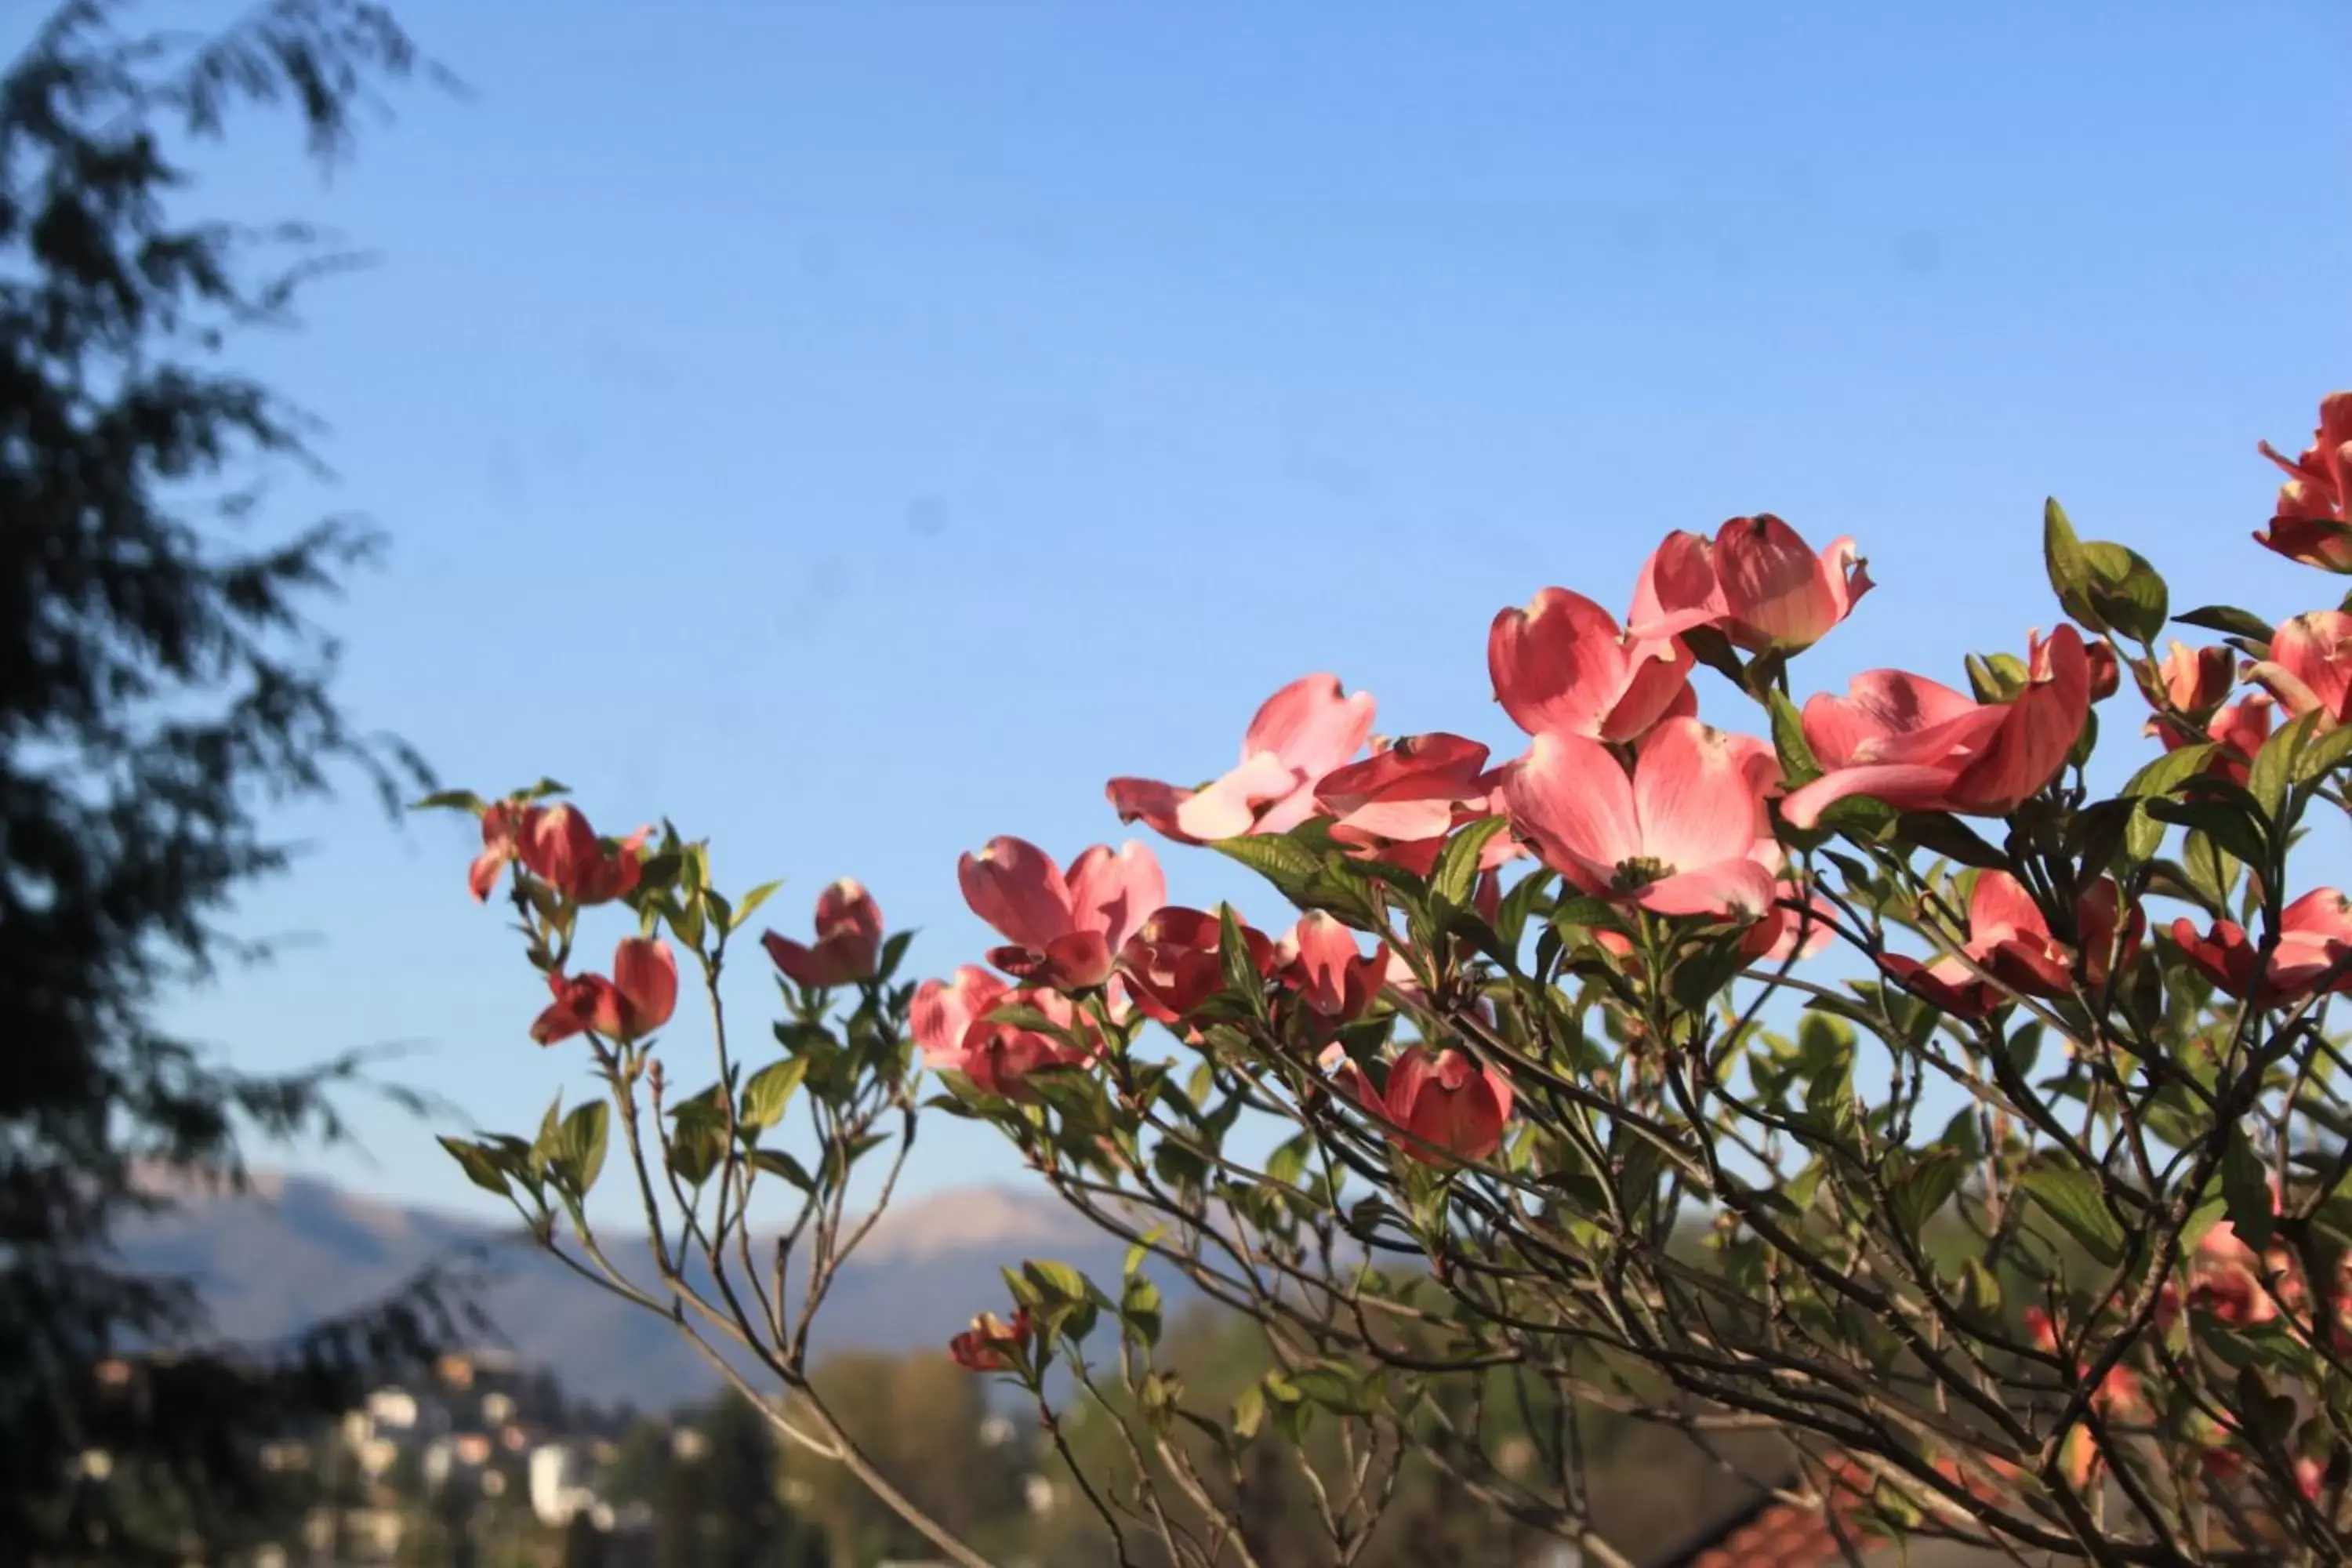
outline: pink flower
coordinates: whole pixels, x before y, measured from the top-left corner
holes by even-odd
[[[1637,637],[1623,630],[1607,611],[1583,596],[1555,587],[1543,589],[1526,609],[1509,608],[1498,613],[1490,629],[1488,663],[1496,698],[1515,723],[1530,735],[1560,734],[1617,742],[1637,739],[1670,714],[1696,712],[1696,699],[1687,683],[1693,656],[1670,636]]]
[[[2313,994],[2329,971],[2352,952],[2352,902],[2336,889],[2318,889],[2291,902],[2281,913],[2279,936],[2265,976],[2261,973],[2259,950],[2241,926],[2226,920],[2215,921],[2207,932],[2200,934],[2193,921],[2185,917],[2175,921],[2170,931],[2183,956],[2226,994],[2267,1006],[2291,1005]],[[2338,977],[2328,989],[2352,993],[2352,975]]]
[[[594,905],[625,896],[635,888],[643,868],[640,849],[650,830],[642,829],[615,847],[608,849],[579,810],[567,804],[528,810],[517,826],[517,850],[526,868],[578,905]]]
[[[1727,616],[1726,630],[1735,643],[1756,652],[1773,647],[1791,652],[1810,647],[1845,617],[1872,584],[1852,538],[1839,538],[1816,556],[1795,531],[1775,515],[1761,514],[1752,518],[1736,518],[1724,524],[1715,542],[1713,566],[1722,587]]]
[[[2175,711],[2192,716],[2206,713],[2224,703],[2235,684],[2237,654],[2230,646],[2220,644],[2193,648],[2176,639],[2170,641],[2158,671],[2163,699]]]
[[[541,1045],[552,1044],[584,1031],[616,1040],[636,1039],[662,1026],[675,1013],[678,972],[667,943],[643,937],[625,938],[616,948],[610,978],[593,973],[572,977],[551,973],[547,979],[556,999],[533,1023],[530,1035]]]
[[[978,965],[962,965],[951,981],[928,980],[919,988],[910,1006],[909,1027],[932,1070],[960,1072],[983,1092],[1013,1098],[1022,1097],[1021,1082],[1028,1074],[1045,1067],[1085,1065],[1098,1053],[1101,1041],[1067,999],[1056,992],[1034,988],[1013,989]],[[1015,1006],[1033,1008],[1061,1031],[1051,1033],[992,1017],[997,1010]]]
[[[2014,994],[2053,998],[2071,993],[2077,978],[2093,990],[2104,985],[2114,965],[2129,963],[2146,932],[2146,916],[2136,904],[2125,920],[2118,907],[2121,892],[2111,879],[2101,879],[2077,900],[2075,916],[2080,949],[2058,942],[2041,909],[2013,875],[1987,869],[1977,876],[1967,911],[1968,938],[1960,952],[1966,957],[1946,956],[1927,964],[1896,954],[1883,954],[1882,964],[1902,985],[1955,1016],[1979,1017]],[[1990,975],[1997,986],[1979,976],[1978,970]]]
[[[1364,745],[1373,724],[1375,703],[1369,692],[1346,696],[1337,676],[1318,674],[1302,678],[1280,689],[1261,706],[1245,733],[1237,767],[1199,790],[1183,789],[1158,781],[1122,777],[1108,781],[1106,793],[1123,823],[1141,820],[1178,842],[1197,843],[1245,835],[1285,833],[1314,815],[1314,787],[1326,775],[1348,762]]]
[[[919,986],[910,1005],[909,1031],[924,1052],[928,1064],[936,1069],[961,1070],[966,1036],[1012,989],[1004,981],[976,964],[960,965],[951,980],[928,979]]]
[[[2273,700],[2268,694],[2256,692],[2217,710],[2201,735],[2191,733],[2180,721],[2169,715],[2158,715],[2150,719],[2144,731],[2158,737],[2168,752],[2209,739],[2219,747],[2202,771],[2242,785],[2247,782],[2252,757],[2259,752],[2271,732]]]
[[[1452,831],[1492,815],[1496,773],[1486,772],[1487,747],[1454,734],[1433,733],[1404,738],[1324,777],[1315,795],[1320,811],[1334,819],[1330,836],[1358,858],[1381,859],[1423,875],[1429,874]],[[1480,868],[1491,871],[1524,851],[1506,834],[1498,834],[1481,849]]]
[[[1645,566],[1637,594],[1633,631],[1637,637],[1675,635],[1703,625],[1719,625],[1734,643],[1753,652],[1775,648],[1790,653],[1810,647],[1847,616],[1872,584],[1852,538],[1840,538],[1817,555],[1785,521],[1769,513],[1727,520],[1712,542],[1687,531],[1670,534]]]
[[[1150,847],[1131,840],[1116,852],[1102,845],[1090,847],[1074,862],[1066,878],[1054,859],[1024,840],[1006,836],[992,839],[978,855],[965,854],[959,866],[960,881],[969,907],[1012,944],[991,951],[987,959],[1007,973],[1062,991],[1100,985],[1111,976],[1116,951],[1149,913],[1165,904],[1165,877]]]
[[[1139,1008],[1152,1019],[1173,1027],[1226,987],[1222,953],[1223,927],[1218,914],[1172,905],[1152,913],[1121,948],[1120,967]],[[1243,924],[1239,929],[1253,966],[1262,977],[1272,973],[1276,964],[1276,948],[1263,933]]]
[[[2095,639],[2085,644],[2089,667],[2089,691],[2091,702],[2096,703],[2115,695],[2120,684],[2120,665],[2113,647],[2104,639]]]
[[[2270,644],[2269,658],[2252,665],[2249,675],[2271,692],[2284,709],[2295,719],[2315,711],[2323,714],[2321,727],[2328,730],[2352,717],[2352,615],[2325,609],[2294,616],[2278,627]]]
[[[2270,529],[2252,534],[2257,542],[2294,561],[2339,573],[2352,573],[2352,392],[2336,392],[2323,399],[2314,443],[2292,462],[2264,441],[2258,448],[2290,476],[2279,493]]]
[[[1086,1066],[1100,1053],[1101,1043],[1093,1027],[1080,1017],[1068,999],[1057,992],[1026,987],[1008,993],[995,1005],[998,1009],[1017,1005],[1036,1009],[1055,1026],[1055,1033],[984,1016],[971,1026],[961,1043],[959,1070],[984,1093],[1017,1099],[1025,1096],[1023,1082],[1033,1072],[1048,1068]]]
[[[1503,1128],[1510,1114],[1513,1094],[1508,1080],[1493,1069],[1480,1068],[1458,1049],[1444,1049],[1433,1057],[1426,1047],[1415,1045],[1402,1050],[1389,1067],[1384,1089],[1375,1094],[1352,1061],[1340,1066],[1341,1086],[1370,1113],[1407,1136],[1391,1139],[1412,1159],[1432,1165],[1486,1159],[1501,1146]]]
[[[1772,967],[1818,955],[1833,939],[1835,932],[1831,921],[1836,918],[1836,909],[1816,894],[1809,901],[1801,886],[1785,878],[1775,886],[1773,902],[1761,918],[1742,935],[1739,951],[1753,963]],[[1603,939],[1615,933],[1599,932]],[[1804,906],[1810,901],[1810,918]]]
[[[483,848],[469,867],[468,887],[477,902],[488,900],[506,865],[518,857],[520,838],[543,808],[525,806],[509,800],[488,805],[479,820]]]
[[[1024,1352],[1035,1332],[1028,1308],[1022,1307],[1009,1324],[990,1312],[974,1318],[970,1329],[952,1337],[948,1349],[951,1360],[966,1370],[983,1373],[1008,1370],[1013,1363],[1013,1358]]]
[[[1900,671],[1878,669],[1855,678],[1845,699],[1818,693],[1802,710],[1802,731],[1825,774],[1787,795],[1782,815],[1796,828],[1811,828],[1833,802],[1854,795],[1873,796],[1899,810],[1941,810],[1969,815],[2006,816],[2055,776],[2080,734],[2089,710],[2089,665],[2082,639],[2073,626],[2061,625],[2048,638],[2032,641],[2028,683],[2016,698],[2005,703],[1979,704],[1936,682]]]
[[[1354,931],[1326,911],[1313,911],[1304,916],[1282,940],[1276,952],[1276,968],[1301,1005],[1328,1023],[1348,1023],[1362,1016],[1378,997],[1392,958],[1384,943],[1377,944],[1370,955],[1362,954]]]
[[[1759,918],[1770,906],[1780,856],[1763,822],[1764,781],[1776,768],[1763,742],[1708,729],[1692,719],[1675,718],[1660,724],[1641,749],[1631,778],[1613,753],[1593,741],[1572,735],[1539,734],[1526,757],[1507,770],[1501,789],[1515,827],[1542,860],[1581,891],[1635,903],[1658,913]]]
[[[796,984],[818,990],[870,979],[877,972],[884,932],[883,917],[875,900],[858,881],[845,878],[825,888],[815,903],[815,945],[812,947],[782,937],[771,930],[763,934],[761,942],[778,969]]]

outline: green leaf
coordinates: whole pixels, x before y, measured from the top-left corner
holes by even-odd
[[[509,1182],[488,1152],[478,1145],[458,1138],[444,1135],[436,1140],[457,1162],[468,1178],[478,1187],[503,1197],[511,1195]]]
[[[1272,835],[1255,835],[1213,841],[1209,847],[1259,872],[1294,904],[1307,900],[1323,866],[1319,858],[1285,837]]]
[[[2213,908],[2226,910],[2230,902],[2242,860],[2218,846],[2210,836],[2200,830],[2192,830],[2184,842],[2182,864],[2190,887]]]
[[[2082,545],[2083,555],[2093,570],[2090,600],[2108,625],[2146,644],[2160,635],[2168,618],[2168,593],[2163,578],[2147,560],[2120,543],[2095,542]]]
[[[601,1099],[581,1104],[565,1118],[560,1141],[562,1173],[570,1191],[583,1197],[592,1191],[600,1174],[608,1146],[609,1105]]]
[[[1788,784],[1793,787],[1822,777],[1822,770],[1803,732],[1801,713],[1790,698],[1776,688],[1766,694],[1773,743]]]
[[[2252,795],[2240,791],[2230,796],[2201,793],[2193,798],[2150,800],[2147,807],[2151,816],[2201,835],[2240,859],[2260,864],[2267,858],[2266,824]],[[2212,781],[2199,780],[2200,786]]]
[[[2125,851],[2134,861],[2144,861],[2154,856],[2161,847],[2168,824],[2146,811],[2146,801],[2168,797],[2188,780],[2203,773],[2217,748],[2211,742],[2202,742],[2171,751],[2141,769],[2126,784],[2120,797],[2140,803],[2125,835]]]
[[[1301,1133],[1280,1145],[1267,1160],[1265,1174],[1271,1181],[1283,1186],[1295,1186],[1306,1171],[1313,1145],[1312,1134]]]
[[[752,915],[782,884],[781,879],[775,879],[760,885],[743,894],[735,906],[729,931],[740,930],[748,923]]]
[[[1023,1274],[1039,1292],[1041,1302],[1049,1305],[1057,1301],[1080,1301],[1088,1299],[1089,1289],[1084,1276],[1069,1265],[1053,1260],[1029,1259],[1022,1264]]]
[[[2097,1261],[2107,1268],[2119,1264],[2125,1255],[2126,1237],[2123,1226],[2105,1204],[2100,1179],[2085,1170],[2059,1167],[2045,1167],[2024,1173],[2019,1184]]]
[[[2217,605],[2198,607],[2173,617],[2178,623],[2244,637],[2255,642],[2269,644],[2275,633],[2270,625],[2250,612],[2232,606]]]
[[[464,809],[478,816],[488,809],[486,804],[474,791],[450,790],[431,794],[411,804],[408,808],[413,811],[452,809]]]
[[[2299,784],[2311,783],[2323,778],[2343,763],[2347,756],[2352,756],[2352,725],[2344,725],[2332,730],[2310,742],[2298,755],[2294,773],[2294,782]]]
[[[1900,841],[1915,844],[1956,863],[1979,868],[2005,869],[2010,864],[2009,857],[1979,836],[1958,816],[1944,812],[1908,812],[1899,816],[1896,832]]]
[[[2220,1172],[2227,1215],[2241,1242],[2258,1251],[2267,1246],[2274,1226],[2269,1172],[2241,1128],[2233,1127],[2230,1132]]]
[[[1432,876],[1430,886],[1433,896],[1457,908],[1468,905],[1476,881],[1480,857],[1489,842],[1507,827],[1507,820],[1498,816],[1479,820],[1463,828],[1444,845]]]
[[[1302,1369],[1292,1374],[1289,1381],[1305,1398],[1344,1415],[1362,1413],[1363,1404],[1354,1379],[1333,1366],[1317,1365]]]
[[[2249,770],[2247,787],[2268,822],[2274,826],[2284,822],[2288,791],[2299,770],[2300,756],[2317,725],[2321,715],[2314,710],[2273,732],[2257,752]]]
[[[2060,503],[2053,498],[2045,500],[2043,545],[2047,577],[2063,609],[2094,632],[2110,629],[2092,604],[2090,593],[2094,572],[2078,538]]]
[[[1235,1436],[1245,1442],[1255,1438],[1263,1425],[1265,1415],[1266,1396],[1264,1385],[1253,1383],[1234,1399],[1232,1409],[1231,1426]]]
[[[785,1058],[764,1067],[752,1076],[744,1089],[739,1125],[760,1131],[777,1124],[785,1114],[792,1099],[809,1071],[810,1058],[804,1056]]]
[[[1252,1016],[1262,1020],[1269,1016],[1264,976],[1260,974],[1238,916],[1229,904],[1219,906],[1219,961],[1227,992],[1245,1003]]]
[[[2027,685],[2031,674],[2023,661],[2013,654],[1999,653],[1987,658],[1974,654],[1968,655],[1964,662],[1973,691],[1980,703],[2003,703],[2013,700]]]
[[[1951,1201],[1968,1173],[1969,1161],[1948,1150],[1929,1151],[1898,1179],[1891,1176],[1888,1183],[1894,1219],[1908,1237],[1916,1241],[1928,1223]]]
[[[750,1154],[750,1162],[754,1168],[776,1175],[802,1191],[813,1191],[815,1184],[812,1176],[795,1158],[787,1152],[772,1150],[757,1150]]]

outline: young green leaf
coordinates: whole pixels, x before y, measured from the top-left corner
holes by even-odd
[[[2098,1177],[2085,1170],[2050,1166],[2024,1173],[2019,1183],[2044,1210],[2097,1261],[2109,1268],[2122,1262],[2127,1239],[2123,1226],[2106,1206]]]

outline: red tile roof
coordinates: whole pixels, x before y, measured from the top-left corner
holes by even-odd
[[[1880,1543],[1854,1522],[1866,1494],[1858,1468],[1849,1461],[1832,1460],[1825,1468],[1824,1484],[1831,1496],[1808,1507],[1772,1496],[1702,1546],[1674,1559],[1674,1568],[1818,1568],[1845,1561],[1848,1548],[1858,1553]],[[1782,1490],[1812,1489],[1803,1479],[1792,1479]]]

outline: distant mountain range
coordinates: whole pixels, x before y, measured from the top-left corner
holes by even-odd
[[[659,1410],[713,1392],[719,1377],[670,1323],[588,1285],[535,1247],[519,1229],[361,1196],[313,1178],[259,1174],[244,1195],[180,1191],[174,1206],[137,1221],[122,1232],[123,1253],[135,1267],[189,1277],[202,1285],[220,1331],[239,1340],[268,1341],[383,1297],[429,1266],[478,1248],[493,1275],[481,1304],[506,1344],[528,1363],[548,1368],[573,1396]],[[1046,1194],[971,1186],[893,1203],[844,1270],[818,1318],[818,1346],[898,1351],[940,1347],[978,1311],[1006,1309],[1000,1267],[1029,1257],[1059,1258],[1113,1289],[1126,1249]],[[641,1237],[606,1237],[607,1251],[623,1268],[643,1265]]]

